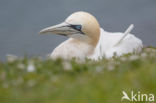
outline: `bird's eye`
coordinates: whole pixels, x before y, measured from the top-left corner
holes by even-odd
[[[81,30],[81,25],[75,25],[75,27],[77,30]]]
[[[82,25],[71,25],[71,24],[68,26],[78,31],[79,31],[81,34],[86,34],[82,32],[84,31],[81,31],[82,27]]]
[[[81,31],[82,26],[80,25],[71,25],[72,28],[77,30],[80,31]]]

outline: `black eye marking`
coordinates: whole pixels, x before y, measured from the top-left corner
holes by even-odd
[[[81,31],[82,26],[80,25],[71,25],[72,28],[76,30]]]
[[[78,31],[80,32],[78,33],[85,34],[81,31],[82,27],[81,25],[71,25],[70,23],[70,27]]]
[[[78,31],[78,33],[84,34],[86,34],[82,32],[82,25],[76,25],[65,22],[69,25],[67,26]]]

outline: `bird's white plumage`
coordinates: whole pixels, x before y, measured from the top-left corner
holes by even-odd
[[[60,44],[59,46],[54,49],[50,56],[51,57],[54,59],[60,57],[58,58],[70,59],[74,57],[81,59],[83,59],[92,55],[93,54],[89,52],[92,51],[93,51],[94,47],[86,44],[87,43],[81,42],[76,42],[73,38],[69,38],[69,39]]]
[[[124,33],[118,33],[120,32],[113,33],[104,31],[101,27],[100,32],[100,37],[99,41],[97,45],[94,53],[94,54],[89,58],[97,60],[102,58],[103,57],[110,58],[114,56],[115,53],[116,56],[120,56],[124,54],[136,52],[141,52],[143,45],[142,46],[142,41],[136,37],[132,34],[128,34],[121,42],[120,44],[116,45],[116,42],[117,44],[119,40],[123,37]]]

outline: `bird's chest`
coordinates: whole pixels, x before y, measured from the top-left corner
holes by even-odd
[[[88,57],[91,53],[92,46],[91,48],[89,45],[81,43],[70,43],[66,42],[62,44],[55,48],[54,51],[53,51],[51,56],[53,57],[51,58],[58,58],[58,57],[66,59],[70,59],[74,57],[82,59]]]

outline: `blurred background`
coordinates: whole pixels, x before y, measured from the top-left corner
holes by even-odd
[[[53,49],[62,42],[68,38],[65,37],[51,34],[47,35],[38,35],[38,32],[42,29],[46,27],[54,25],[63,21],[72,13],[78,11],[86,11],[94,15],[97,19],[104,30],[112,32],[123,32],[127,29],[129,25],[133,23],[136,26],[132,32],[143,41],[144,45],[149,46],[156,46],[156,0],[91,0],[35,0],[0,0],[0,60],[5,60],[7,54],[13,54],[18,56],[22,56],[26,55],[30,57],[33,56],[43,56],[43,57],[52,52]]]

